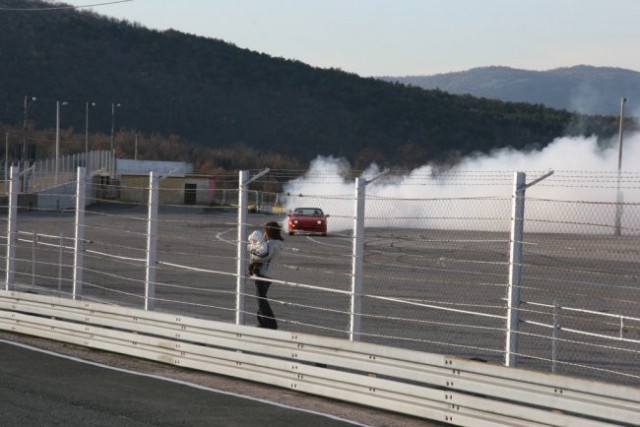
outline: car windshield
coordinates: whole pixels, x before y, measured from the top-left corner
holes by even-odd
[[[323,216],[323,214],[322,210],[315,208],[298,208],[294,210],[294,214],[296,215],[317,216]]]

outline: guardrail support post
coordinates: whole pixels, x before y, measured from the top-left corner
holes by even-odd
[[[85,220],[85,207],[86,185],[86,168],[82,167],[77,167],[77,174],[76,198],[75,215],[75,231],[74,254],[73,281],[73,299],[80,299],[82,294],[83,275],[84,263],[84,242]]]
[[[5,290],[9,290],[13,287],[15,279],[15,258],[17,238],[17,214],[18,196],[20,183],[19,174],[19,166],[12,166],[10,172],[10,181],[8,203],[7,239],[6,258]]]

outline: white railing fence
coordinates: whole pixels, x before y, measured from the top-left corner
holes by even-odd
[[[265,383],[293,390],[462,426],[549,425],[580,426],[637,425],[640,421],[640,390],[626,386],[605,384],[554,375],[509,368],[447,356],[300,333],[259,329],[252,327],[103,304],[0,290],[0,328],[6,330],[161,362],[177,366]]]

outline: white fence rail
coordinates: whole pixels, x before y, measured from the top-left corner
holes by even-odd
[[[462,426],[548,425],[579,426],[640,425],[640,390],[632,387],[605,384],[548,374],[491,365],[452,357],[345,340],[291,332],[264,330],[245,326],[81,301],[0,290],[0,328],[6,330],[199,370],[265,383],[298,391]]]

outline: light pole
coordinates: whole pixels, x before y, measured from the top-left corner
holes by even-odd
[[[8,166],[9,144],[9,132],[5,132],[5,149],[4,170],[4,194],[7,194],[7,190],[8,170]]]
[[[28,119],[28,108],[29,102],[38,100],[36,99],[38,98],[26,95],[25,95],[24,99],[23,112],[23,135],[22,148],[20,156],[21,156],[21,160],[25,160],[28,152],[26,139]]]
[[[85,105],[85,167],[89,166],[88,165],[89,140],[89,113],[90,107],[93,107],[97,104],[94,102],[89,102],[87,101]]]
[[[618,146],[618,153],[617,186],[616,207],[615,228],[614,232],[616,236],[621,236],[621,228],[622,208],[623,196],[620,188],[621,172],[622,162],[623,140],[624,118],[624,108],[628,98],[622,97],[620,105],[619,133]]]
[[[110,148],[113,153],[114,149],[114,144],[115,124],[115,113],[116,107],[120,107],[122,105],[119,103],[112,103],[111,106],[112,113],[111,134]]]
[[[55,184],[58,184],[59,165],[60,149],[60,110],[61,106],[67,105],[69,103],[65,101],[56,101],[56,134],[55,157]]]

